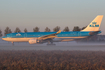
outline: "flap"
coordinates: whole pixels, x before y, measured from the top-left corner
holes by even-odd
[[[49,39],[54,38],[55,38],[57,34],[61,33],[61,30],[59,30],[59,31],[53,34],[43,36],[38,38],[39,40],[43,40],[47,39],[51,38]]]

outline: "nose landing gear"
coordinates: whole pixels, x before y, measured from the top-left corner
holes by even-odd
[[[13,47],[14,46],[14,42],[12,42]]]

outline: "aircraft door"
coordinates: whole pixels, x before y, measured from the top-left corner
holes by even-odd
[[[27,33],[26,34],[25,32],[24,37],[27,37]]]
[[[13,37],[11,33],[9,36],[9,38],[12,38]]]
[[[81,36],[81,32],[78,32],[78,36]]]

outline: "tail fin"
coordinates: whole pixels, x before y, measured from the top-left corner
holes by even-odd
[[[98,15],[87,27],[83,30],[80,31],[99,31],[99,29],[103,16],[104,15]]]

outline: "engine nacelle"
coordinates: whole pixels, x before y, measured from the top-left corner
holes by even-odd
[[[39,40],[37,39],[30,39],[29,42],[29,44],[35,44],[39,42]]]

